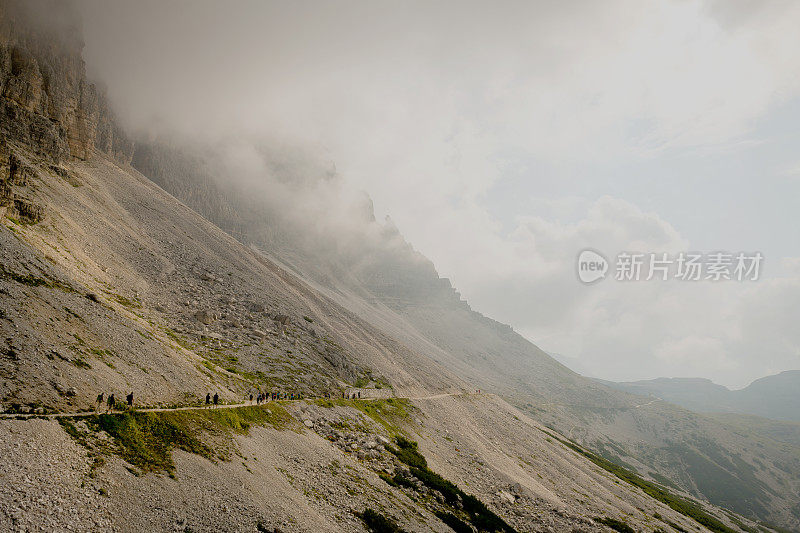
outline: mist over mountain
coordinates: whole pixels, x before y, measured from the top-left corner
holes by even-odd
[[[390,4],[349,3],[345,6],[239,1],[232,7],[211,0],[131,3],[82,0],[77,4],[84,22],[85,58],[90,78],[103,82],[127,131],[141,138],[199,144],[241,166],[221,179],[249,187],[262,149],[300,169],[303,157],[322,167],[308,175],[335,169],[342,187],[369,193],[379,220],[389,215],[408,241],[481,312],[509,325],[545,350],[578,359],[591,375],[619,382],[666,375],[702,376],[738,389],[761,375],[797,368],[800,281],[794,199],[799,195],[792,123],[800,116],[798,41],[793,22],[800,20],[800,7],[790,2],[665,2],[633,8],[628,0],[575,8],[567,4],[514,3],[501,10],[482,2]],[[574,278],[575,255],[588,246],[612,257],[621,252],[662,253],[759,251],[765,256],[761,281],[748,283],[618,282],[611,278],[589,290]],[[742,216],[738,225],[726,223],[732,212]],[[342,212],[332,199],[326,209]]]

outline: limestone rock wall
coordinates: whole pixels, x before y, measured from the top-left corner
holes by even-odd
[[[11,0],[0,0],[0,132],[11,139],[22,143],[57,162],[73,158],[86,160],[96,148],[123,163],[129,163],[132,157],[134,146],[118,125],[105,97],[86,79],[85,66],[81,56],[83,46],[78,21],[65,2],[33,3]]]

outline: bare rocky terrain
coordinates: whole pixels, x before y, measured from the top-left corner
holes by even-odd
[[[697,531],[699,525],[594,465],[548,436],[548,430],[493,395],[439,395],[394,405],[378,404],[371,415],[350,404],[321,401],[296,402],[286,406],[268,405],[265,409],[287,409],[289,417],[279,426],[252,426],[247,433],[215,438],[226,459],[208,458],[182,451],[174,451],[174,474],[144,473],[114,455],[106,456],[98,467],[95,449],[103,444],[103,434],[86,437],[102,441],[95,445],[79,446],[55,420],[1,421],[2,462],[5,483],[14,488],[0,497],[0,526],[10,531],[45,530],[182,531],[364,531],[363,523],[355,515],[365,508],[378,509],[409,531],[450,531],[433,513],[445,507],[440,496],[417,481],[415,487],[393,486],[380,476],[408,475],[410,469],[387,450],[394,445],[393,434],[398,431],[416,439],[431,469],[482,500],[518,531],[606,531],[597,518],[615,518],[640,531]]]
[[[461,322],[453,317],[474,317],[466,304],[458,303],[459,316],[432,305],[402,312],[378,299],[363,299],[376,285],[354,290],[351,276],[323,283],[318,275],[302,276],[308,258],[276,248],[267,250],[231,236],[134,169],[134,145],[118,127],[100,92],[86,81],[77,30],[68,24],[34,30],[21,3],[1,1],[0,12],[0,411],[0,531],[365,531],[371,522],[362,516],[368,508],[408,531],[492,530],[519,531],[760,531],[771,529],[691,495],[682,485],[670,488],[617,469],[571,440],[571,431],[544,406],[560,389],[580,389],[585,382],[550,359],[533,358],[540,395],[527,397],[537,405],[520,411],[498,395],[474,392],[485,383],[506,394],[499,370],[479,378],[475,351],[487,343],[484,328],[497,330],[510,348],[518,345],[509,328],[489,321]],[[793,448],[785,442],[786,477],[777,479],[766,467],[761,479],[774,493],[783,523],[792,525],[789,501],[797,492]],[[223,403],[238,403],[259,390],[301,395],[307,399],[238,408],[170,410],[198,404],[207,392],[219,393]],[[97,393],[116,394],[118,401],[133,390],[137,406],[162,406],[164,411],[94,415]],[[638,417],[638,398],[591,385],[587,397]],[[451,286],[437,278],[422,289],[405,279],[417,298],[456,296]],[[368,265],[359,273],[397,294],[402,286]],[[353,389],[390,399],[342,400],[340,394]],[[641,415],[628,438],[637,439],[655,419]],[[509,367],[486,349],[484,366]],[[626,433],[618,418],[608,417],[605,430]],[[662,422],[667,427],[675,420],[670,410]],[[448,319],[437,337],[430,329]],[[430,272],[424,261],[416,274]],[[759,446],[743,437],[741,446]],[[87,413],[59,418],[56,413]],[[519,380],[533,373],[527,365]],[[760,443],[771,454],[772,441]],[[429,320],[410,321],[414,313]]]

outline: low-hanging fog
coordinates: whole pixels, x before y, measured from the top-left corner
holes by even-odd
[[[236,190],[246,190],[282,214],[304,222],[342,247],[355,247],[367,233],[393,234],[393,223],[369,222],[364,190],[373,200],[378,221],[389,215],[405,239],[432,261],[478,311],[508,324],[582,373],[617,381],[665,376],[699,376],[736,388],[762,376],[800,366],[800,225],[796,219],[800,188],[800,32],[800,4],[791,1],[539,2],[289,2],[117,1],[80,0],[87,70],[107,91],[121,119],[141,140],[170,139],[204,153]],[[579,283],[574,269],[577,253],[588,246],[612,259],[620,252],[761,252],[765,257],[760,281],[616,281],[610,278],[590,286]]]

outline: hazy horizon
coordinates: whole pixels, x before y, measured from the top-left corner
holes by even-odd
[[[192,141],[227,146],[244,170],[255,146],[285,147],[335,168],[342,191],[369,193],[379,219],[389,215],[402,234],[450,280],[476,311],[508,324],[543,349],[577,362],[575,369],[606,380],[629,381],[662,377],[704,377],[733,389],[762,377],[800,367],[800,227],[795,218],[800,189],[797,122],[800,117],[800,4],[789,2],[616,2],[569,4],[508,2],[500,9],[480,3],[415,3],[169,2],[105,2],[81,0],[87,71],[105,87],[120,118],[137,135],[175,135]],[[741,252],[764,254],[759,281],[603,281],[587,286],[576,278],[577,253],[589,247],[612,259],[620,253]],[[261,175],[244,171],[233,178],[258,183]]]

